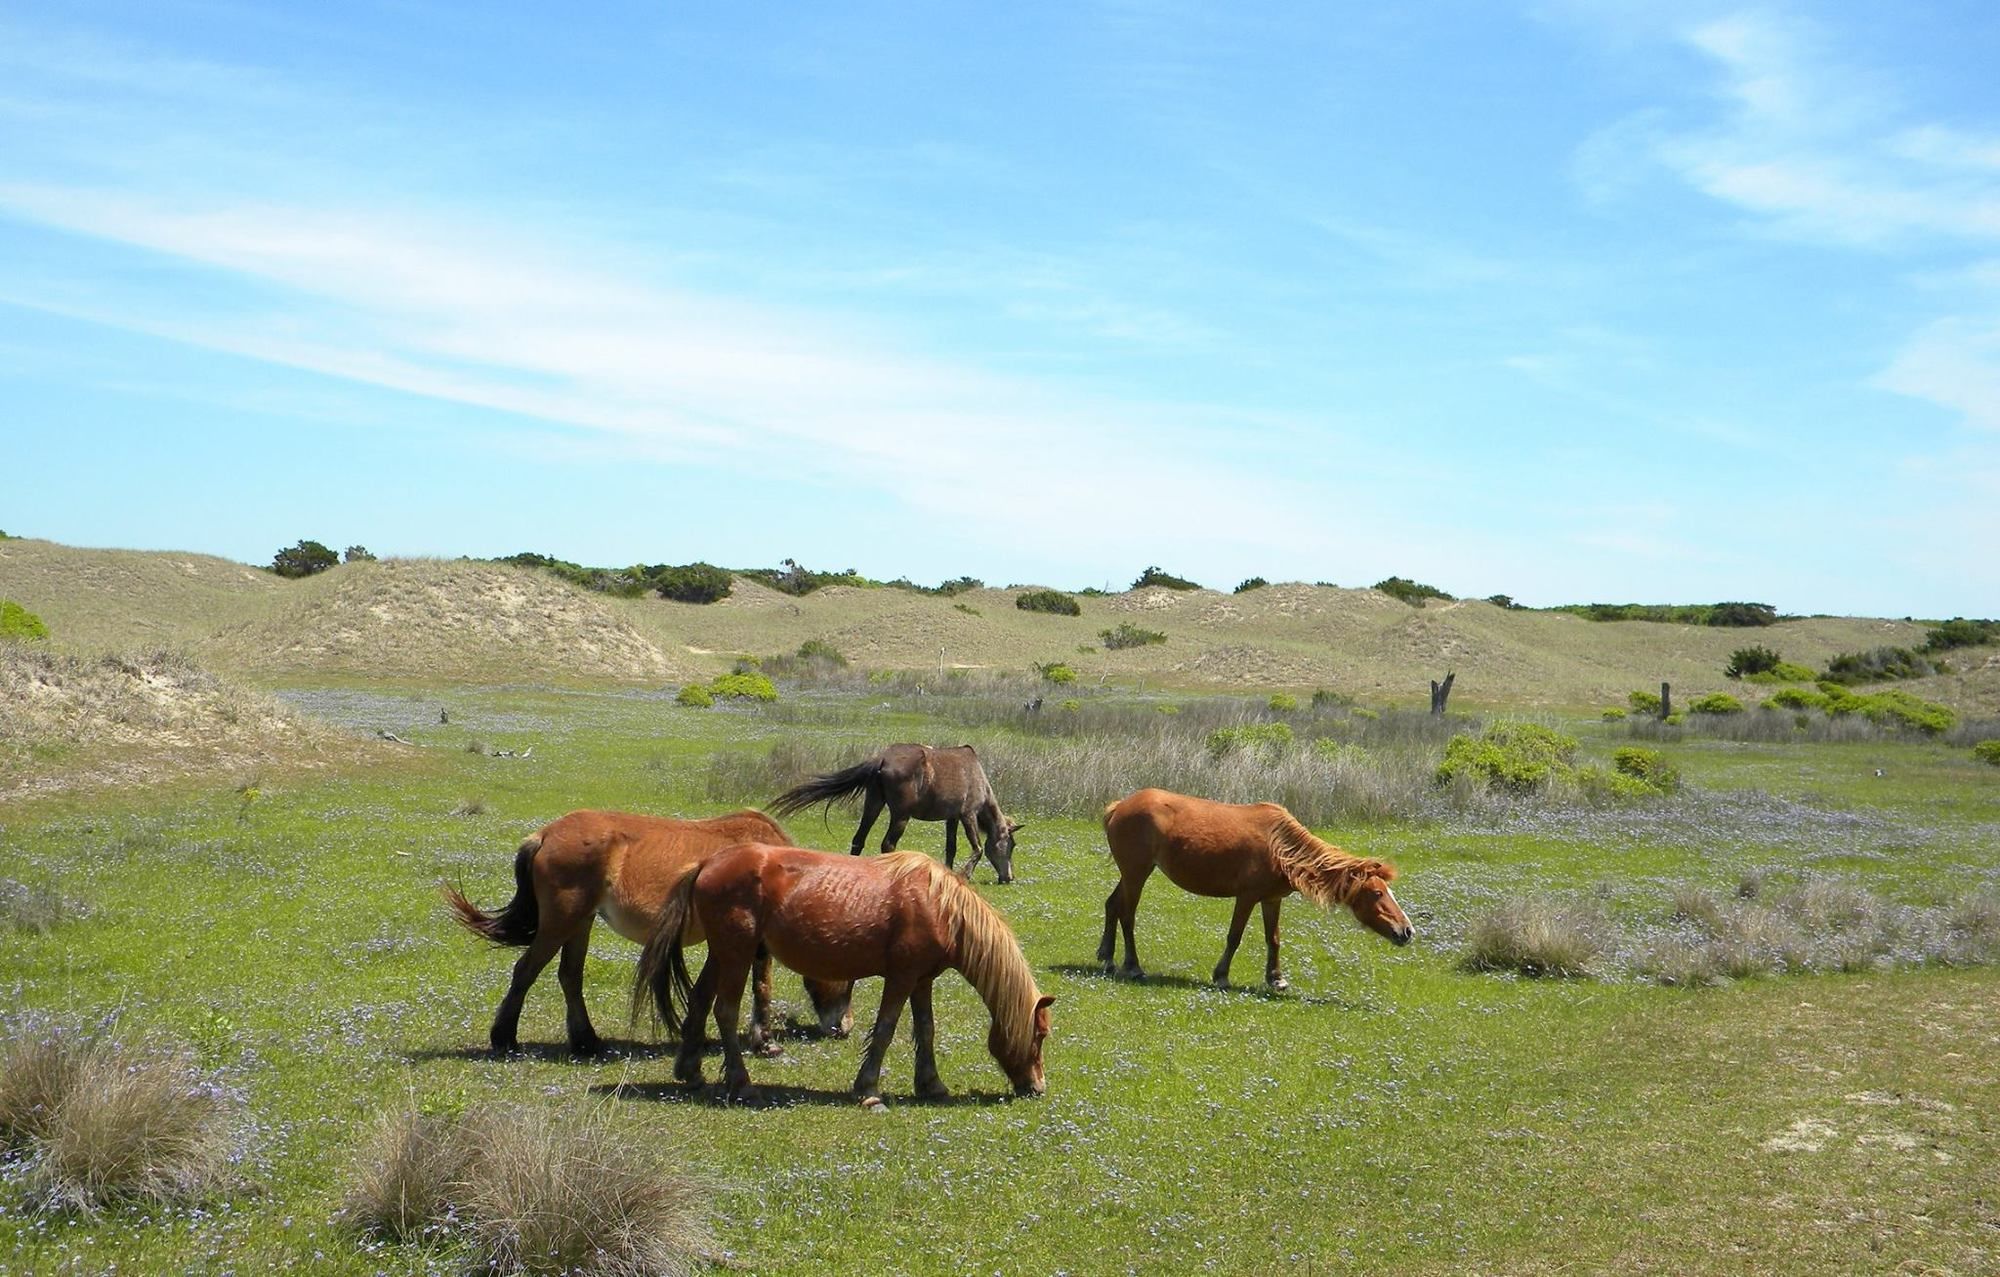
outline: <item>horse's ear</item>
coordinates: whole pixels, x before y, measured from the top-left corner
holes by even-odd
[[[1394,865],[1386,862],[1372,861],[1370,866],[1375,876],[1379,877],[1385,882],[1394,881],[1398,876],[1398,871]]]
[[[1012,833],[1016,832],[1025,827],[1025,822],[1016,821],[1009,818],[1007,826],[1008,832]]]

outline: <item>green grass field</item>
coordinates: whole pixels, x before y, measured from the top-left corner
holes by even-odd
[[[435,884],[449,876],[487,905],[505,900],[517,840],[566,809],[598,805],[697,816],[770,795],[729,792],[724,756],[755,764],[780,741],[833,752],[900,738],[1024,745],[1008,727],[967,731],[924,715],[921,700],[842,696],[769,710],[685,711],[658,694],[535,691],[382,692],[351,688],[296,695],[311,712],[416,742],[359,771],[265,775],[251,798],[233,777],[15,802],[0,811],[0,875],[70,903],[53,929],[0,928],[0,987],[11,1016],[49,1012],[180,1040],[245,1096],[254,1123],[238,1190],[201,1208],[114,1211],[99,1220],[32,1214],[0,1183],[0,1270],[32,1272],[452,1272],[460,1255],[358,1240],[332,1222],[356,1142],[376,1112],[410,1100],[440,1112],[488,1099],[604,1109],[623,1138],[669,1148],[717,1186],[718,1232],[734,1259],[753,1272],[1397,1272],[1990,1271],[2000,1264],[1999,969],[1907,965],[1863,974],[1767,977],[1696,989],[1660,987],[1611,964],[1599,980],[1541,981],[1467,973],[1457,963],[1467,921],[1502,896],[1590,899],[1634,935],[1669,926],[1668,892],[1687,882],[1729,893],[1748,870],[1777,882],[1834,875],[1913,908],[1940,904],[2000,879],[2000,771],[1930,744],[1758,745],[1692,740],[1664,747],[1693,784],[1682,797],[1640,805],[1532,804],[1319,828],[1333,842],[1396,861],[1419,941],[1400,951],[1294,898],[1284,909],[1288,995],[1256,988],[1263,952],[1253,925],[1228,990],[1208,984],[1229,910],[1153,879],[1137,921],[1146,984],[1102,977],[1093,960],[1112,871],[1093,822],[1027,810],[1014,887],[979,886],[1012,923],[1056,1008],[1047,1097],[1015,1102],[984,1048],[985,1012],[956,976],[939,982],[939,1059],[953,1102],[912,1103],[908,1030],[889,1055],[886,1113],[861,1111],[847,1095],[861,1043],[797,1039],[751,1073],[789,1102],[757,1111],[721,1107],[668,1083],[669,1058],[623,1026],[635,948],[599,928],[586,994],[612,1057],[569,1062],[552,968],[529,997],[522,1059],[490,1060],[482,1048],[513,954],[484,948],[446,921]],[[791,821],[799,842],[844,847],[851,815]],[[941,827],[913,824],[904,846],[938,852]],[[780,974],[779,999],[803,1015],[797,980]],[[1586,753],[1623,739],[1586,723]],[[874,987],[862,987],[856,1022],[873,1017]]]

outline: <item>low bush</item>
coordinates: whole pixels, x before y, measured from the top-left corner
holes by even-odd
[[[778,699],[777,690],[769,677],[759,672],[751,671],[742,671],[719,676],[707,688],[712,697],[719,699],[723,698],[772,702]]]
[[[1134,590],[1150,587],[1160,587],[1178,591],[1189,591],[1201,588],[1197,583],[1165,572],[1156,566],[1146,567],[1130,588]]]
[[[1269,581],[1260,576],[1254,576],[1244,580],[1235,588],[1234,593],[1241,594],[1269,585]]]
[[[1639,747],[1621,747],[1613,752],[1613,768],[1616,773],[1637,780],[1650,789],[1662,793],[1671,792],[1679,788],[1681,779],[1678,771],[1669,765],[1661,751]]]
[[[1422,606],[1425,599],[1453,600],[1455,596],[1432,586],[1397,576],[1392,576],[1376,582],[1373,588],[1412,606]]]
[[[1457,734],[1448,742],[1444,757],[1433,777],[1438,785],[1450,784],[1462,777],[1488,789],[1518,794],[1533,793],[1554,779],[1572,774],[1572,762],[1578,743],[1575,739],[1538,724],[1523,722],[1500,722],[1487,727],[1481,735]]]
[[[1962,647],[2000,643],[2000,620],[1954,618],[1930,629],[1920,650],[1926,652],[1940,652]]]
[[[1508,899],[1474,918],[1467,928],[1461,965],[1472,971],[1509,971],[1532,977],[1589,977],[1608,947],[1610,924],[1600,907],[1578,903],[1557,903],[1539,898]]]
[[[1072,596],[1051,589],[1040,589],[1022,593],[1015,598],[1016,607],[1025,611],[1068,616],[1080,616],[1081,607]]]
[[[653,588],[659,596],[672,601],[703,605],[715,603],[732,594],[734,575],[726,570],[704,562],[676,566],[662,566],[649,570],[648,576]]]
[[[1168,640],[1163,632],[1148,630],[1134,625],[1130,622],[1121,622],[1116,628],[1100,631],[1100,638],[1107,649],[1119,650],[1150,645],[1163,644]]]
[[[1736,649],[1732,654],[1724,670],[1726,676],[1733,680],[1774,670],[1781,662],[1781,655],[1775,650],[1759,645],[1754,645],[1746,648]]]
[[[1972,747],[1972,756],[1979,760],[1995,766],[2000,766],[2000,739],[1981,741]]]
[[[806,640],[797,650],[796,656],[801,660],[811,662],[820,662],[837,667],[844,668],[849,664],[848,660],[833,644],[826,640],[814,638]]]
[[[1601,717],[1603,721],[1610,722],[1622,721],[1628,717],[1628,711],[1623,707],[1611,707],[1602,711]]]
[[[1078,678],[1076,671],[1065,663],[1061,662],[1038,663],[1034,668],[1043,680],[1051,684],[1060,686],[1074,684]]]
[[[714,697],[705,685],[690,683],[682,686],[676,697],[676,703],[685,707],[710,708],[714,703]]]
[[[1286,713],[1298,710],[1299,703],[1296,697],[1287,693],[1279,692],[1271,695],[1267,703],[1267,708],[1273,712]]]
[[[46,625],[40,617],[13,600],[0,599],[0,640],[36,640],[45,639],[50,635]]]
[[[1688,711],[1695,714],[1715,715],[1734,714],[1743,712],[1744,707],[1738,699],[1728,694],[1717,692],[1697,698],[1689,704]]]
[[[484,1106],[455,1117],[427,1114],[412,1107],[388,1113],[378,1120],[351,1167],[339,1222],[363,1234],[400,1242],[425,1243],[470,1253],[472,1271],[614,1277],[701,1272],[718,1259],[710,1221],[711,1189],[654,1144],[615,1130],[600,1109],[565,1112],[513,1106]]]
[[[1907,648],[1890,646],[1882,646],[1858,653],[1843,653],[1835,656],[1828,664],[1821,680],[1847,685],[1877,681],[1885,681],[1925,677],[1941,671],[1937,665]]]
[[[280,577],[300,578],[328,570],[340,563],[339,555],[328,546],[313,540],[302,540],[292,546],[282,549],[274,554],[271,571]]]
[[[1746,676],[1744,681],[1768,685],[1815,682],[1818,677],[1817,673],[1809,668],[1792,662],[1782,660],[1770,669]]]
[[[1248,724],[1214,730],[1207,737],[1206,746],[1210,756],[1218,758],[1237,751],[1256,753],[1265,757],[1271,757],[1289,747],[1293,742],[1294,736],[1290,726],[1281,722]]]
[[[1662,706],[1661,697],[1655,692],[1636,690],[1628,693],[1628,703],[1632,712],[1642,714],[1658,715]]]
[[[1774,693],[1762,703],[1765,708],[1792,710],[1796,711],[1813,710],[1824,712],[1829,709],[1831,702],[1827,695],[1816,690],[1794,687],[1786,687]]]

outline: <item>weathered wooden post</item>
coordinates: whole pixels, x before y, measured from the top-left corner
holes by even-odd
[[[1659,715],[1663,722],[1671,713],[1670,688],[1669,684],[1663,680],[1661,687]]]
[[[1456,674],[1449,671],[1442,683],[1432,679],[1430,684],[1431,694],[1431,715],[1442,716],[1446,711],[1446,703]]]

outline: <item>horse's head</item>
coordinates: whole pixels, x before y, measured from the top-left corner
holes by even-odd
[[[1000,817],[989,839],[986,853],[993,865],[1000,883],[1007,884],[1012,882],[1011,859],[1015,844],[1015,834],[1023,825],[1005,817]]]
[[[1374,932],[1400,946],[1409,943],[1414,933],[1411,924],[1392,893],[1388,883],[1397,876],[1396,868],[1384,862],[1371,860],[1362,863],[1358,870],[1363,874],[1348,900],[1348,904],[1357,920]]]
[[[1032,1013],[1032,1036],[1024,1053],[1009,1049],[1008,1035],[1004,1033],[1002,1024],[997,1019],[989,1032],[988,1048],[1008,1076],[1017,1096],[1042,1095],[1046,1088],[1042,1056],[1043,1045],[1051,1030],[1051,1007],[1056,999],[1051,995],[1040,995],[1035,1003]]]

